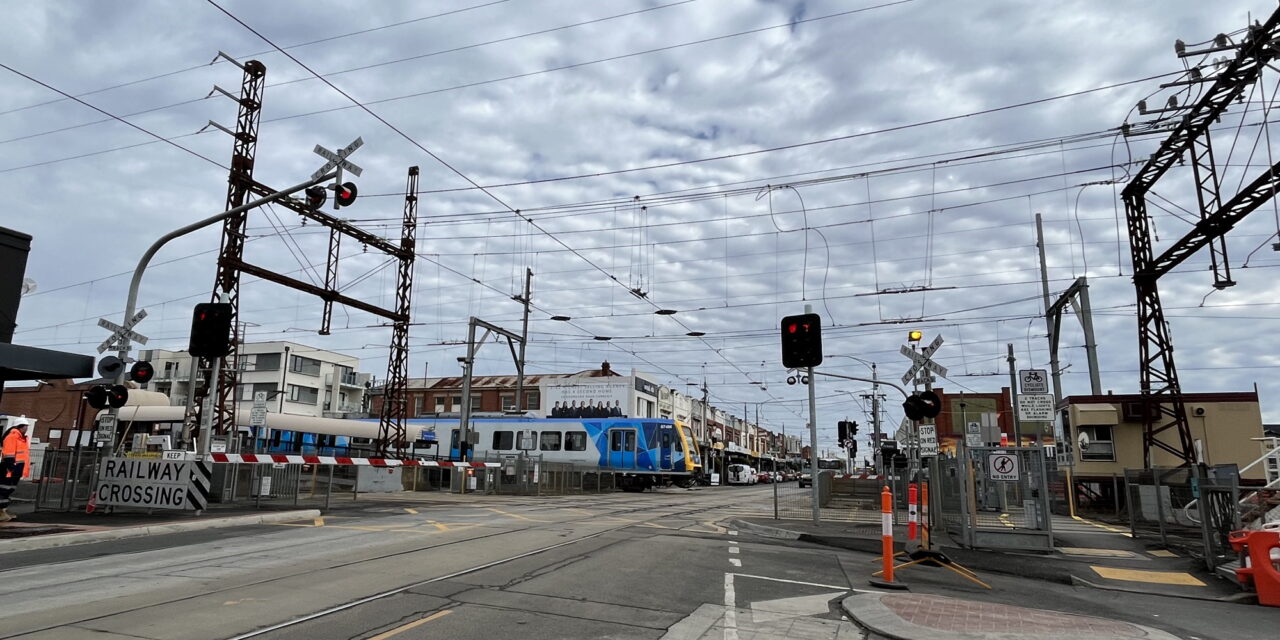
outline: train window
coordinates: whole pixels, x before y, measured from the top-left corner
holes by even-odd
[[[493,435],[492,445],[491,449],[496,450],[512,450],[515,448],[514,443],[514,431],[495,431]]]
[[[624,431],[610,431],[610,447],[611,451],[623,451],[623,441]]]
[[[539,450],[544,451],[561,451],[561,446],[562,434],[557,431],[545,431],[541,433]]]
[[[615,430],[610,432],[611,438],[610,446],[612,451],[634,451],[636,446],[636,432],[633,430]]]
[[[663,431],[661,437],[661,446],[664,448],[671,448],[672,436],[671,432],[667,431]]]
[[[587,443],[587,435],[585,431],[570,431],[565,434],[564,449],[567,451],[585,451]]]
[[[460,443],[460,429],[454,429],[451,431],[451,435],[450,444],[451,448],[458,448]]]
[[[623,432],[625,436],[624,445],[624,451],[634,451],[636,448],[636,432],[632,430]]]

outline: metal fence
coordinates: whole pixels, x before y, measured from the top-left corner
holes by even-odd
[[[967,547],[1047,550],[1053,547],[1048,470],[1043,447],[1006,448],[990,447],[964,447],[958,456],[942,456],[936,462],[932,492],[937,505],[933,517],[954,540]]]
[[[1218,465],[1214,467],[1129,469],[1125,472],[1126,492],[1129,505],[1131,533],[1137,538],[1156,540],[1163,546],[1178,548],[1191,555],[1202,558],[1209,569],[1237,558],[1229,543],[1229,532],[1241,528],[1239,472],[1236,465]]]
[[[100,458],[108,454],[106,450],[86,447],[57,450],[46,449],[43,456],[39,482],[36,488],[35,510],[69,511],[82,508],[87,504],[92,493]]]
[[[825,521],[880,523],[880,494],[883,484],[882,480],[842,478],[831,472],[819,473],[817,485],[818,491],[819,519]],[[813,488],[809,486],[800,487],[798,481],[788,481],[774,484],[773,499],[773,514],[767,514],[779,519],[811,520],[813,516]]]

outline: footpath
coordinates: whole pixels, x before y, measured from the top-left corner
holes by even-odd
[[[1133,539],[1125,529],[1087,519],[1055,516],[1053,522],[1055,549],[1050,553],[964,549],[941,532],[934,532],[932,548],[994,585],[1002,574],[1066,585],[1098,594],[1101,598],[1124,598],[1123,593],[1106,595],[1108,591],[1166,597],[1183,608],[1235,602],[1253,602],[1252,594],[1243,593],[1236,584],[1209,573],[1201,562]],[[1176,638],[1166,632],[1131,622],[1022,607],[996,602],[901,591],[853,594],[842,601],[843,612],[871,633],[870,637],[906,640],[1062,640],[1086,637],[1095,640],[1142,638],[1165,640]],[[765,537],[804,542],[880,555],[882,542],[880,523],[790,520],[742,516],[731,523],[742,532]],[[894,527],[895,551],[911,552],[919,548],[917,543],[906,544],[906,527]],[[898,573],[895,580],[910,588],[912,580],[925,577],[919,571],[939,571],[912,567]],[[902,555],[897,564],[908,561]]]

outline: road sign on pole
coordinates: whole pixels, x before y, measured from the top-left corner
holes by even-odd
[[[98,326],[107,329],[112,332],[111,336],[96,348],[99,354],[110,350],[128,350],[128,342],[132,341],[144,345],[149,341],[147,337],[132,330],[139,322],[147,317],[146,309],[139,311],[132,316],[124,326],[119,325],[102,318],[97,322]]]
[[[1046,370],[1038,369],[1031,369],[1027,370],[1019,370],[1020,387],[1019,392],[1023,394],[1043,394],[1048,393],[1048,378]]]
[[[1029,421],[1046,422],[1054,420],[1054,406],[1052,394],[1019,394],[1018,399],[1018,416],[1021,421]]]
[[[922,424],[918,426],[919,432],[919,448],[921,457],[936,457],[938,454],[938,445],[936,425],[930,424]]]
[[[931,357],[943,343],[943,339],[940,335],[935,338],[931,344],[917,352],[904,344],[900,349],[900,353],[912,361],[912,366],[902,378],[902,384],[909,384],[913,378],[918,378],[923,382],[932,382],[937,380],[928,374],[928,371],[943,377],[947,377],[947,368],[932,362]]]
[[[362,146],[364,141],[359,137],[345,148],[332,152],[317,144],[313,150],[315,154],[319,155],[328,161],[325,165],[312,174],[312,180],[317,179],[336,168],[348,171],[358,178],[362,174],[362,168],[346,159],[346,157]]]

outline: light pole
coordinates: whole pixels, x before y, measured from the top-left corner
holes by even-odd
[[[876,474],[884,474],[884,464],[880,447],[881,437],[880,407],[879,405],[880,397],[876,363],[853,356],[847,355],[824,355],[825,358],[848,358],[869,367],[872,375],[871,380],[873,385],[871,397],[872,405],[873,447],[873,460]]]

